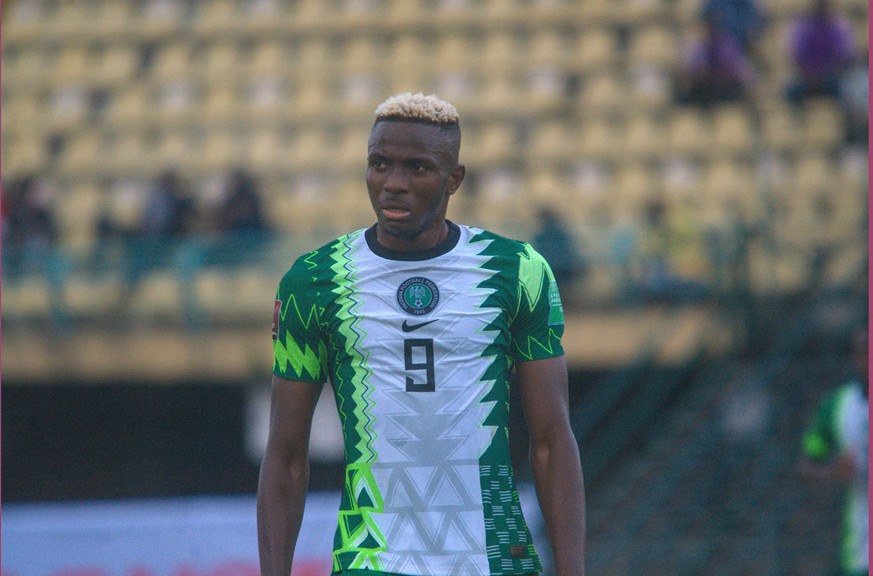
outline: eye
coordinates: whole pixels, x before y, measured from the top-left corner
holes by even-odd
[[[387,163],[382,159],[374,159],[370,160],[369,165],[373,168],[379,170],[384,169],[387,165]]]

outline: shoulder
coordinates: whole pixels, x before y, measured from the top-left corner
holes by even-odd
[[[309,285],[321,281],[329,280],[334,274],[333,267],[337,259],[337,255],[348,252],[350,245],[355,243],[363,234],[362,229],[337,238],[317,248],[298,257],[284,275],[280,283],[280,287],[289,288],[295,286]]]
[[[528,242],[507,237],[488,230],[469,226],[461,226],[462,239],[470,245],[482,245],[482,254],[517,260],[524,258],[542,258]]]

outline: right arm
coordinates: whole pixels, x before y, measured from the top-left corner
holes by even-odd
[[[289,380],[275,375],[272,379],[271,409],[268,441],[265,455],[261,465],[257,497],[257,525],[261,576],[289,576],[295,547],[302,519],[309,479],[308,447],[314,410],[322,388],[321,384]]]

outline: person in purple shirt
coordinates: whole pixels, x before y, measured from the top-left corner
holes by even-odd
[[[798,71],[787,89],[787,97],[790,102],[798,104],[810,97],[838,97],[842,73],[848,69],[855,59],[855,41],[853,31],[847,20],[834,12],[830,0],[815,0],[811,11],[796,22],[791,36],[790,55]]]
[[[686,48],[683,62],[677,74],[677,101],[681,104],[693,104],[707,106],[715,103],[736,101],[744,98],[755,77],[753,66],[733,36],[727,33],[718,20],[711,15],[705,18],[702,36]]]

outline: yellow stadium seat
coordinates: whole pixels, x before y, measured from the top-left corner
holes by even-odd
[[[199,10],[196,16],[195,25],[195,29],[203,33],[211,33],[218,34],[230,30],[239,25],[243,16],[238,9],[238,2],[235,0],[206,0],[200,4]]]
[[[77,184],[70,190],[55,199],[58,207],[57,214],[59,231],[62,242],[68,246],[81,247],[90,243],[94,236],[95,228],[94,224],[99,214],[103,199],[102,195],[92,180],[84,180]]]
[[[119,0],[107,2],[98,2],[95,7],[97,11],[92,15],[91,24],[96,32],[101,35],[117,33],[132,27],[136,24],[136,16],[134,10],[134,2],[127,0]]]
[[[59,162],[59,167],[64,174],[85,174],[90,173],[102,165],[101,153],[103,149],[101,141],[101,135],[94,129],[81,132],[69,141]]]
[[[291,52],[287,44],[277,39],[267,39],[258,42],[253,48],[251,59],[247,66],[245,71],[253,76],[276,76],[285,74],[285,69],[291,61]]]
[[[756,139],[756,134],[752,124],[751,112],[744,106],[737,105],[721,106],[713,111],[712,132],[713,151],[717,154],[740,155],[748,155],[752,153]]]
[[[663,183],[652,166],[643,162],[628,162],[620,167],[616,175],[613,201],[617,203],[617,208],[631,214],[641,214],[648,202],[655,198],[660,197],[663,191]]]
[[[4,179],[42,172],[48,165],[48,155],[44,143],[39,139],[28,136],[11,137],[4,135],[2,149],[2,163]]]
[[[618,46],[615,33],[610,28],[592,27],[586,27],[578,32],[575,48],[572,52],[578,70],[587,74],[610,69],[618,62],[619,55]]]
[[[250,145],[245,148],[244,153],[245,163],[257,172],[267,172],[281,169],[285,164],[290,153],[290,145],[283,129],[268,127],[257,131],[252,137]]]
[[[604,72],[585,79],[577,102],[579,108],[576,114],[585,119],[593,115],[612,112],[622,112],[626,110],[629,102],[629,87],[626,81],[615,72]]]
[[[62,48],[54,59],[50,78],[53,85],[57,86],[69,83],[74,83],[81,82],[84,77],[89,73],[91,65],[91,55],[89,49],[83,45],[73,45]]]
[[[801,127],[797,114],[789,105],[768,106],[761,112],[761,133],[763,141],[767,147],[778,152],[791,152],[802,146]]]
[[[530,158],[538,162],[562,160],[574,160],[578,158],[580,151],[578,147],[578,126],[564,121],[556,120],[542,123],[535,126],[528,149]]]
[[[481,167],[503,163],[515,153],[518,147],[513,126],[507,122],[488,123],[477,131],[472,131],[464,137],[466,141],[461,144],[465,148],[464,157],[469,164]]]
[[[145,0],[143,4],[142,15],[138,23],[138,32],[149,37],[157,37],[175,32],[180,29],[184,20],[185,4],[176,0]]]
[[[191,42],[178,41],[163,43],[158,50],[151,68],[151,76],[156,79],[166,81],[187,77],[191,71],[193,63],[193,50]]]
[[[580,131],[580,149],[585,160],[612,161],[623,155],[623,143],[621,137],[620,126],[610,120],[595,116],[584,122]]]
[[[96,64],[89,74],[96,84],[108,86],[114,88],[119,87],[133,80],[137,72],[139,57],[134,44],[126,44],[118,46],[110,46],[101,50],[96,59]]]
[[[241,144],[237,136],[229,131],[222,130],[205,135],[202,151],[200,155],[200,159],[202,168],[209,171],[218,172],[222,172],[237,164],[242,153]]]
[[[639,65],[650,65],[659,66],[666,69],[672,69],[679,57],[679,41],[676,32],[666,25],[650,24],[634,29],[629,40],[628,53],[628,62],[633,67]]]
[[[194,68],[197,72],[212,80],[227,83],[236,76],[239,70],[246,67],[242,65],[242,60],[238,46],[233,42],[225,40],[221,40],[207,47],[201,64]]]
[[[10,48],[4,46],[2,53],[2,79],[4,86],[23,86],[35,83],[44,84],[47,79],[47,70],[51,69],[52,56],[39,46],[25,46]]]
[[[664,128],[663,124],[650,115],[640,113],[631,115],[627,118],[623,133],[623,149],[628,155],[629,159],[637,161],[650,159],[658,156],[664,152],[663,142]]]
[[[243,103],[238,92],[238,88],[231,84],[214,84],[206,95],[203,107],[197,114],[209,122],[224,122],[231,121],[241,116],[243,111]]]
[[[126,88],[120,88],[113,92],[105,114],[106,121],[117,127],[135,127],[141,125],[154,115],[154,105],[150,96],[145,87],[140,84],[135,84]]]
[[[805,147],[815,149],[833,149],[844,141],[846,130],[845,116],[838,102],[827,99],[817,99],[804,105],[802,117],[802,142]]]

